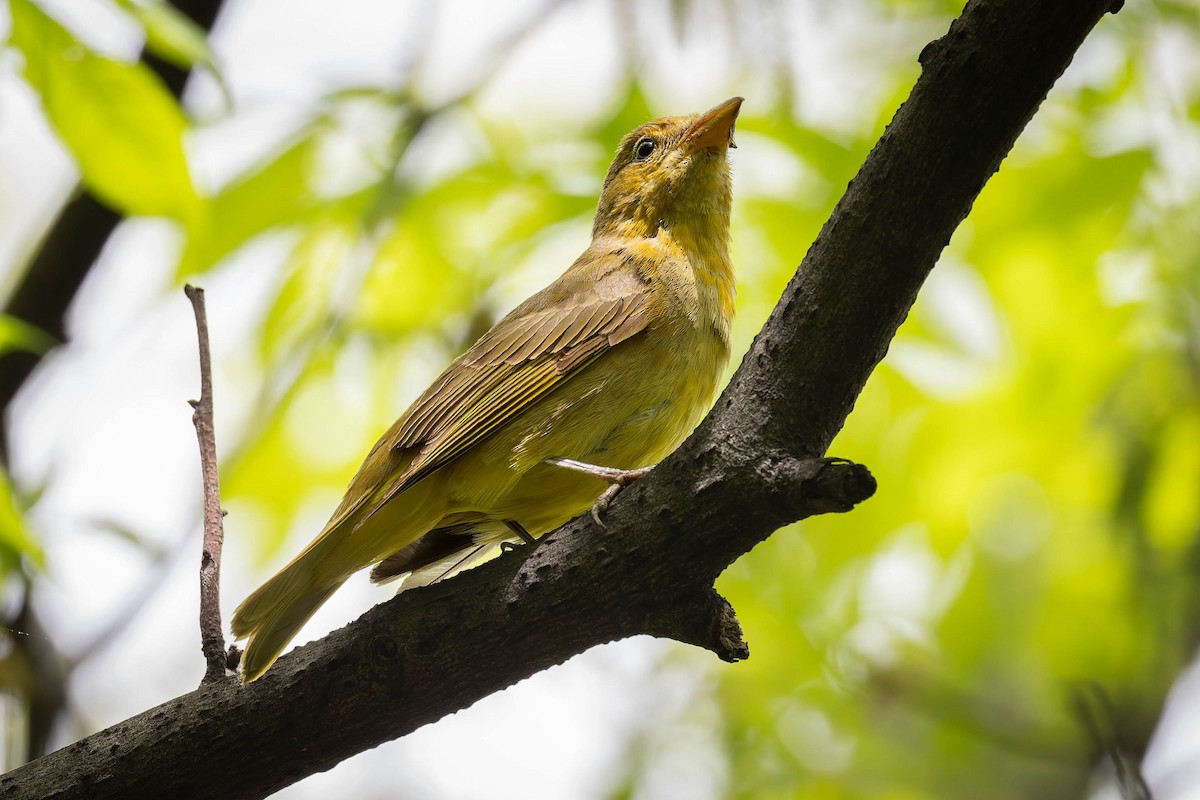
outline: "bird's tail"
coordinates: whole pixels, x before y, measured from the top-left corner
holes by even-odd
[[[414,541],[434,526],[444,511],[444,499],[435,482],[424,480],[406,490],[378,509],[364,509],[368,501],[372,495],[352,485],[347,497],[319,536],[292,561],[245,600],[236,610],[231,625],[235,637],[249,639],[241,661],[243,681],[253,681],[269,667],[304,624],[350,575]],[[354,482],[372,480],[370,473],[364,479],[361,472]]]
[[[243,680],[249,682],[261,675],[273,662],[305,623],[345,580],[349,575],[331,576],[321,581],[315,580],[318,572],[328,572],[320,568],[332,549],[336,538],[327,531],[280,571],[242,602],[235,612],[231,625],[235,638],[249,638],[241,660]]]

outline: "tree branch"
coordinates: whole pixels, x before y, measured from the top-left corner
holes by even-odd
[[[194,410],[193,419],[199,445],[204,495],[204,528],[200,578],[200,608],[199,619],[202,651],[207,662],[203,683],[210,683],[226,677],[226,654],[219,600],[219,585],[223,530],[214,429],[210,348],[203,289],[188,285],[183,288],[193,307],[198,335],[201,393],[199,401],[189,401]]]
[[[608,531],[599,531],[586,515],[549,534],[534,550],[519,549],[445,583],[402,594],[322,640],[292,651],[253,684],[212,683],[0,778],[0,798],[128,796],[132,793],[230,798],[260,797],[381,742],[394,739],[599,643],[642,633],[671,636],[709,648],[730,661],[748,653],[731,610],[710,588],[726,566],[786,522],[848,507],[872,494],[874,483],[864,468],[841,460],[819,458],[841,426],[941,250],[1087,33],[1110,7],[1111,0],[972,0],[947,35],[924,49],[921,78],[828,221],[713,413],[678,451],[619,497],[607,514]]]

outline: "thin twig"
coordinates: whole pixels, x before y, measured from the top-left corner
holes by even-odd
[[[199,401],[189,401],[194,410],[193,421],[199,443],[204,494],[204,529],[202,557],[200,571],[200,614],[199,618],[202,650],[206,661],[206,670],[203,683],[208,683],[224,678],[226,674],[225,645],[219,605],[219,580],[223,532],[213,420],[211,361],[203,290],[187,284],[185,293],[193,305],[198,335],[201,379],[201,395]]]

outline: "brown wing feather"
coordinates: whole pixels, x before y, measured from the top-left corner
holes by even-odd
[[[595,253],[589,249],[559,280],[525,302],[496,325],[459,359],[416,401],[399,425],[389,446],[393,451],[419,448],[419,452],[362,517],[364,521],[400,491],[451,460],[498,429],[537,398],[555,388],[608,349],[646,328],[652,316],[645,280],[635,261],[619,250]]]

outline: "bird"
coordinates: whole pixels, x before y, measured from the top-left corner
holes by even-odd
[[[743,97],[733,97],[702,113],[656,119],[639,126],[622,139],[604,179],[588,247],[560,277],[507,314],[452,363],[379,439],[366,457],[326,526],[304,550],[240,604],[231,620],[234,638],[247,640],[240,666],[243,682],[263,675],[312,614],[353,574],[371,565],[373,582],[401,579],[400,591],[440,581],[479,561],[501,544],[529,543],[591,508],[597,523],[615,494],[679,446],[711,406],[728,361],[736,289],[728,243],[733,184],[728,154]]]

